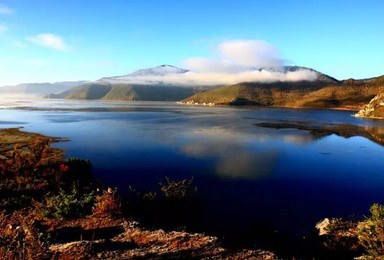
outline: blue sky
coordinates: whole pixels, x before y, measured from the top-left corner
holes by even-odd
[[[126,74],[136,69],[165,64],[185,66],[185,61],[193,57],[218,58],[218,45],[227,41],[262,41],[274,46],[279,53],[279,58],[287,65],[297,65],[310,67],[340,79],[351,78],[367,78],[384,74],[384,17],[382,13],[384,6],[384,0],[364,0],[302,1],[296,0],[286,1],[226,0],[161,1],[153,0],[98,0],[68,0],[64,1],[42,0],[0,0],[0,85],[13,84],[24,82],[38,82],[70,80],[95,80],[102,77]]]

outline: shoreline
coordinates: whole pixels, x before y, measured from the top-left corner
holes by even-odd
[[[0,151],[1,155],[0,162],[2,173],[7,175],[6,179],[1,174],[0,187],[0,194],[7,190],[7,196],[19,196],[17,190],[13,191],[15,185],[8,186],[10,174],[21,175],[20,171],[13,172],[14,162],[7,163],[17,156],[26,164],[30,159],[24,161],[23,157],[37,158],[33,146],[37,139],[44,144],[44,149],[40,151],[42,156],[31,171],[35,172],[31,176],[24,180],[23,188],[26,192],[30,189],[45,193],[42,198],[36,197],[31,204],[27,202],[20,202],[22,206],[17,209],[1,204],[0,214],[3,219],[0,223],[0,242],[4,239],[11,240],[20,240],[33,246],[28,259],[81,259],[127,259],[140,257],[162,259],[171,258],[240,259],[277,259],[275,255],[268,251],[257,249],[242,249],[234,250],[223,247],[217,237],[182,231],[164,231],[160,229],[150,229],[143,227],[131,218],[120,213],[121,201],[117,196],[116,191],[110,188],[99,191],[100,183],[96,182],[92,176],[80,176],[82,171],[88,171],[82,165],[87,162],[76,159],[62,161],[58,158],[65,155],[54,152],[63,150],[56,148],[50,148],[50,143],[68,140],[23,131],[18,128],[0,129],[0,146],[8,148]],[[93,213],[74,218],[43,217],[38,210],[47,211],[44,200],[48,202],[57,191],[56,180],[58,176],[61,180],[58,184],[64,188],[72,185],[70,180],[84,184],[76,189],[80,192],[96,192],[96,203],[92,209]],[[9,251],[21,257],[26,257],[18,247],[11,249],[7,247],[13,246],[13,242],[4,246],[0,243],[0,258],[7,258]],[[45,168],[50,171],[55,170],[47,175],[39,175],[39,181],[33,176]],[[42,244],[36,236],[39,234],[52,242]],[[4,171],[7,164],[12,168]],[[49,162],[53,156],[58,157],[53,161]],[[70,179],[66,173],[73,175]],[[61,198],[57,203],[63,203]],[[18,216],[24,216],[20,220]],[[42,181],[45,185],[41,186]],[[51,205],[57,207],[60,205]]]
[[[190,103],[179,101],[177,101],[176,104],[193,107],[193,106],[198,107],[220,107],[241,108],[253,109],[264,108],[270,108],[291,109],[297,109],[318,110],[330,110],[351,111],[358,111],[364,107],[365,106],[356,106],[334,107],[318,107],[320,108],[312,107],[306,107],[284,106],[269,106],[247,105],[237,105],[225,104],[207,103],[209,104],[203,103]]]
[[[304,110],[302,109],[311,110],[333,110],[357,112],[363,108],[364,108],[364,105],[349,106],[339,107],[306,107],[284,106],[269,106],[247,105],[238,105],[224,104],[208,103],[204,105],[204,103],[189,103],[181,101],[145,101],[135,100],[131,101],[113,100],[98,100],[76,99],[54,99],[42,98],[33,100],[34,101],[62,101],[67,102],[86,103],[91,102],[97,104],[140,104],[138,103],[147,104],[170,104],[189,107],[200,107],[237,108],[254,109],[265,108],[293,109]],[[19,107],[11,106],[9,107],[4,107],[3,109],[30,110],[37,110],[48,111],[52,110],[59,111],[89,111],[100,112],[98,111],[107,112],[116,112],[107,107],[103,108],[97,107],[93,109],[91,108],[56,108],[54,109],[42,107],[25,106]],[[26,100],[14,99],[16,100],[12,102],[25,102]],[[115,108],[119,111],[119,106]],[[119,112],[125,112],[120,110]]]

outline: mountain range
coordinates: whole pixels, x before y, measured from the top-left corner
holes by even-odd
[[[66,82],[44,83],[26,83],[20,84],[13,86],[6,86],[0,87],[0,96],[15,97],[34,97],[38,98],[55,93],[60,93],[67,90],[71,89],[74,87],[82,85],[88,81],[64,81]]]
[[[57,94],[48,95],[49,98],[84,99],[119,100],[133,101],[134,100],[157,101],[179,101],[190,97],[196,94],[200,94],[223,86],[223,84],[210,84],[206,85],[195,81],[188,81],[187,75],[191,71],[169,65],[162,65],[156,67],[138,70],[130,74],[120,76],[106,77],[100,79]],[[287,73],[293,73],[304,70],[315,74],[318,82],[323,84],[337,82],[337,80],[329,76],[323,74],[311,69],[297,66],[287,66],[278,68],[251,68],[252,71],[261,72],[266,71],[271,74],[278,73],[282,74]],[[304,84],[310,84],[307,80]]]
[[[314,80],[293,80],[265,82],[243,82],[235,84],[202,84],[176,81],[173,79],[188,76],[191,71],[169,65],[162,65],[156,67],[138,70],[126,75],[102,78],[92,82],[70,82],[23,84],[0,88],[0,94],[28,94],[50,98],[104,100],[117,100],[132,101],[136,100],[147,101],[178,101],[182,103],[204,105],[242,105],[303,108],[346,108],[358,110],[368,103],[371,99],[384,90],[384,76],[367,79],[355,80],[356,79],[339,80],[310,68],[295,66],[286,66],[278,68],[252,68],[253,71],[273,73],[293,73],[303,71],[309,72],[315,75]]]
[[[51,98],[82,99],[120,100],[131,101],[137,100],[148,101],[179,101],[200,92],[211,89],[215,86],[189,85],[180,85],[161,80],[165,76],[177,76],[188,72],[188,70],[179,68],[169,65],[162,65],[156,67],[138,70],[130,74],[126,75],[111,77],[106,77],[57,94],[52,94],[46,97]]]

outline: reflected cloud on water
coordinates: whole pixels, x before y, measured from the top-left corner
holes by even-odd
[[[271,174],[276,163],[278,153],[277,149],[262,150],[258,149],[258,144],[266,142],[270,139],[269,135],[262,133],[259,134],[243,133],[222,128],[215,127],[211,128],[198,129],[188,132],[188,142],[181,146],[180,148],[186,155],[198,158],[209,157],[214,157],[216,160],[216,172],[219,177],[228,178],[256,179],[265,177]]]

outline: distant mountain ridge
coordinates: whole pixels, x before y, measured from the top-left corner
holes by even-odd
[[[138,70],[126,75],[110,77],[105,77],[98,80],[63,92],[58,94],[53,94],[46,96],[49,98],[85,99],[120,100],[130,101],[135,100],[160,101],[176,101],[184,99],[198,93],[209,90],[222,85],[218,84],[216,86],[192,85],[179,85],[176,83],[163,82],[162,76],[178,76],[189,72],[189,70],[169,65],[161,65],[155,67]],[[324,81],[332,82],[336,80],[328,76],[307,68],[295,66],[280,67],[278,72],[294,72],[302,69],[313,71],[317,73],[317,77]],[[251,68],[254,70],[268,70],[272,72],[277,72],[276,68]]]
[[[198,93],[213,88],[209,86],[181,86],[165,83],[160,80],[144,80],[142,79],[148,76],[161,76],[182,74],[188,72],[189,70],[184,69],[169,65],[161,65],[156,67],[138,70],[127,75],[111,77],[105,77],[93,82],[56,94],[48,95],[48,98],[84,99],[118,100],[131,101],[139,100],[150,101],[178,101]]]
[[[63,81],[65,82],[45,83],[26,83],[20,84],[13,86],[6,86],[0,87],[0,96],[14,96],[23,97],[21,96],[30,97],[44,97],[44,96],[56,93],[60,93],[67,90],[71,89],[74,87],[82,85],[88,81]]]
[[[310,68],[295,66],[287,66],[276,68],[253,68],[251,70],[286,73],[304,71],[314,72],[317,80],[311,81],[300,80],[296,81],[254,82],[247,82],[230,85],[217,84],[216,86],[202,86],[198,85],[192,86],[169,84],[161,81],[162,76],[173,76],[182,75],[190,71],[169,65],[162,65],[156,67],[138,70],[127,75],[103,78],[65,91],[61,93],[49,95],[50,98],[82,99],[119,100],[131,101],[135,100],[150,101],[181,101],[188,104],[233,105],[241,105],[287,107],[320,108],[344,108],[357,110],[366,104],[384,88],[384,76],[368,79],[357,80],[353,79],[339,80]],[[148,75],[151,80],[142,82]],[[134,82],[139,78],[141,85]]]

